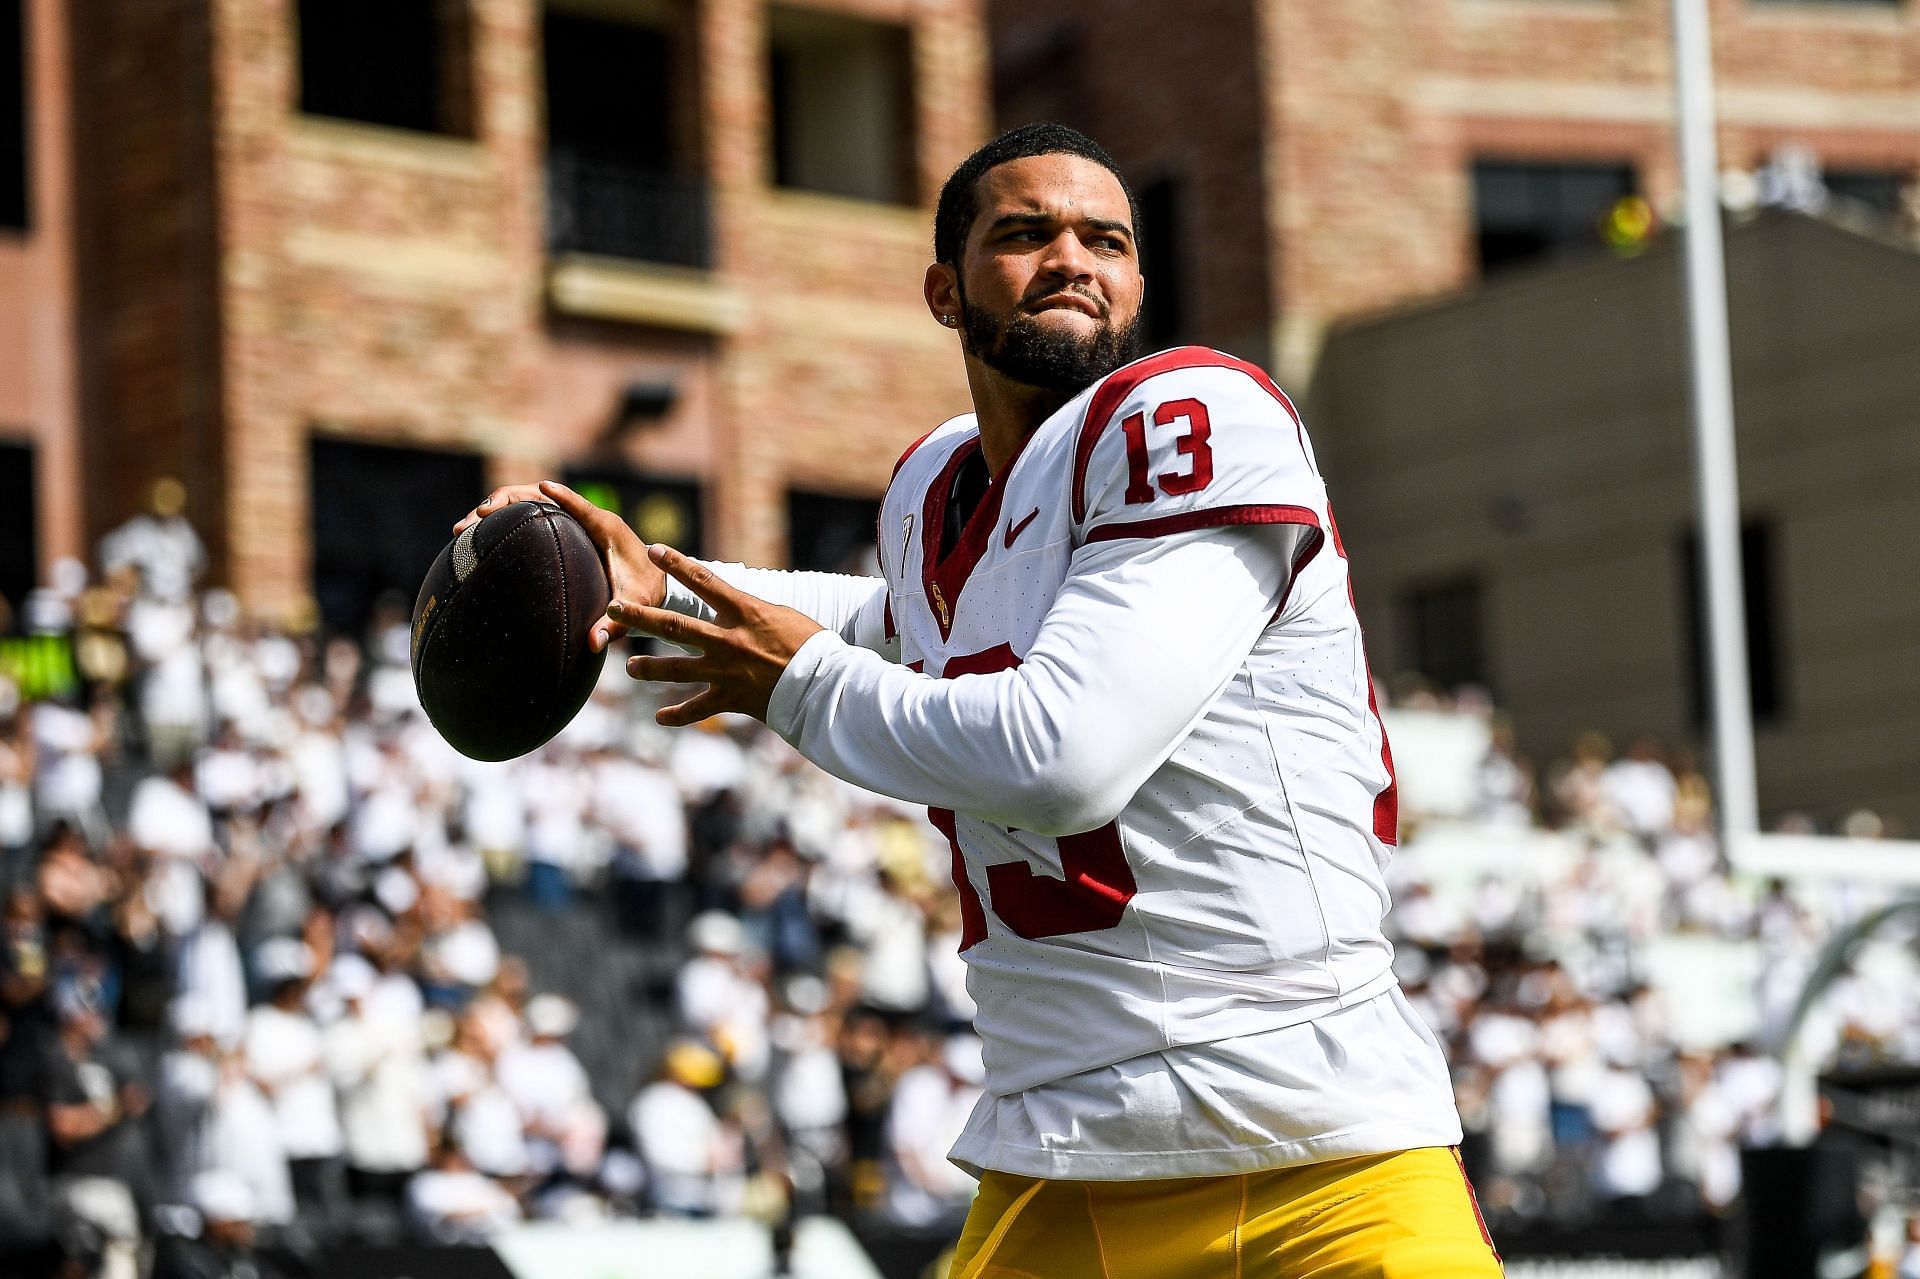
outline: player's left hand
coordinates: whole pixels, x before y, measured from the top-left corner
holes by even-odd
[[[716,611],[711,623],[659,608],[616,598],[608,607],[608,616],[621,625],[699,651],[691,656],[633,656],[627,660],[628,675],[640,680],[707,684],[703,691],[684,701],[657,711],[656,722],[669,727],[686,726],[720,713],[738,712],[764,721],[774,686],[801,645],[823,627],[800,612],[762,600],[728,585],[703,565],[664,545],[648,547],[650,561],[684,584]]]

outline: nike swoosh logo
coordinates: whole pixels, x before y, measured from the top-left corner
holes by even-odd
[[[1040,515],[1040,509],[1036,508],[1017,523],[1009,522],[1004,539],[1004,546],[1010,548],[1025,529],[1030,524]]]

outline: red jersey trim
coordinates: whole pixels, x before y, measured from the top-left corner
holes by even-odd
[[[945,526],[945,514],[955,477],[962,464],[983,448],[977,433],[956,447],[928,489],[922,511],[921,558],[922,583],[943,639],[950,635],[959,599],[971,574],[987,550],[999,525],[1008,479],[1036,432],[1029,433],[999,472],[990,478],[988,486],[964,527],[956,544],[940,555],[940,532]]]
[[[1186,512],[1147,520],[1105,524],[1090,531],[1085,540],[1089,543],[1138,537],[1153,537],[1204,528],[1284,523],[1306,527],[1311,531],[1295,552],[1286,585],[1272,617],[1277,621],[1283,613],[1301,572],[1326,541],[1316,514],[1307,508],[1287,505],[1239,505]]]
[[[1170,349],[1141,359],[1112,373],[1090,399],[1076,442],[1072,495],[1073,520],[1077,523],[1086,519],[1085,475],[1096,443],[1115,412],[1141,383],[1159,374],[1186,368],[1226,368],[1244,373],[1278,402],[1296,425],[1296,433],[1304,452],[1304,434],[1299,413],[1291,401],[1263,370],[1245,360],[1203,347],[1191,346]]]
[[[1492,1253],[1496,1262],[1504,1262],[1492,1237],[1477,1199],[1477,1195],[1465,1168],[1464,1161],[1457,1146],[1448,1147],[1459,1170],[1476,1223],[1483,1241]]]
[[[1247,504],[1188,511],[1144,520],[1108,523],[1089,530],[1085,538],[1086,543],[1133,538],[1155,537],[1204,528],[1281,523],[1310,526],[1316,535],[1308,540],[1315,547],[1322,538],[1318,517],[1312,510],[1300,506]]]
[[[897,477],[900,471],[907,461],[920,446],[926,442],[941,427],[937,426],[911,442],[895,462],[890,477]]]

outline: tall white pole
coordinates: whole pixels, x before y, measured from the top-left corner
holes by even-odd
[[[1740,546],[1740,524],[1724,259],[1720,217],[1711,42],[1706,0],[1673,0],[1676,92],[1686,215],[1685,260],[1691,355],[1693,434],[1703,579],[1707,603],[1714,756],[1722,835],[1731,854],[1743,837],[1757,830],[1758,820]]]

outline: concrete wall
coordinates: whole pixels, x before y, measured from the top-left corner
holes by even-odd
[[[1675,241],[1668,239],[1636,262],[1600,260],[1521,272],[1458,302],[1337,331],[1328,344],[1309,416],[1349,551],[1375,669],[1385,677],[1404,668],[1396,601],[1408,586],[1465,574],[1484,580],[1489,668],[1499,703],[1516,716],[1526,750],[1550,758],[1587,727],[1621,738],[1648,730],[1679,744],[1700,740],[1690,712],[1680,539],[1693,524],[1684,334]],[[1760,798],[1767,815],[1801,808],[1829,818],[1863,804],[1920,827],[1920,607],[1911,549],[1920,543],[1920,377],[1911,339],[1920,329],[1920,255],[1810,219],[1773,214],[1730,234],[1729,264],[1743,512],[1773,527],[1773,579],[1784,670],[1784,713],[1759,731]]]

